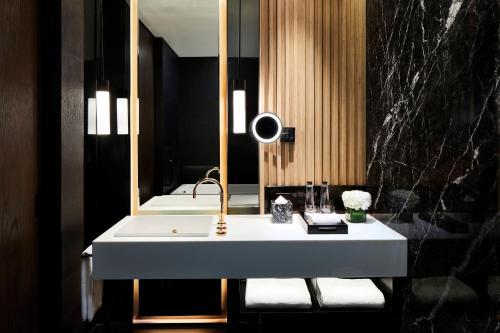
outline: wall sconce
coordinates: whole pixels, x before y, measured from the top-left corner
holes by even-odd
[[[116,102],[117,110],[117,134],[120,135],[128,135],[128,103],[128,99],[126,98],[117,98]]]

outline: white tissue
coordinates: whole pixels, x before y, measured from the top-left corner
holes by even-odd
[[[282,196],[280,196],[275,200],[275,204],[287,204],[288,202],[289,201]]]
[[[313,213],[309,213],[305,216],[307,216],[313,224],[336,224],[341,223],[341,219],[339,215],[335,213],[327,214]]]

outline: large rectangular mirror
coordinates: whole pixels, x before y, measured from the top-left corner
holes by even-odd
[[[202,184],[199,188],[197,198],[193,198],[194,185],[205,176],[210,169],[215,170],[209,176],[218,179],[220,154],[219,135],[219,0],[184,1],[172,0],[138,0],[139,23],[138,42],[138,80],[139,118],[138,154],[139,214],[216,214],[220,211],[219,187],[215,184]]]
[[[230,214],[258,213],[258,147],[248,134],[234,134],[232,130],[232,102],[233,81],[239,78],[245,80],[247,96],[246,100],[247,116],[245,128],[258,111],[259,0],[245,1],[233,0],[227,1],[227,42],[220,44],[220,0],[181,1],[175,0],[138,0],[138,11],[138,129],[137,155],[138,175],[138,214],[218,214],[221,208],[220,187],[213,183],[201,184],[197,190],[197,197],[193,198],[194,185],[206,176],[219,180],[225,192],[223,198],[229,201],[223,205]],[[227,46],[230,52],[223,58],[219,57],[221,46]],[[222,70],[222,62],[227,62],[226,70]],[[220,171],[227,166],[227,172]],[[229,98],[222,98],[225,93]]]

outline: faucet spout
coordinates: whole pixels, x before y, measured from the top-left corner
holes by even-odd
[[[206,183],[210,183],[218,185],[220,190],[220,209],[219,220],[217,228],[217,234],[220,235],[226,235],[226,230],[227,230],[223,215],[224,211],[224,191],[222,186],[219,181],[215,179],[207,177],[205,177],[196,183],[193,189],[193,198],[195,199],[197,195],[197,189],[199,185]]]
[[[220,174],[220,170],[219,167],[214,167],[210,169],[206,172],[205,177],[206,178],[210,178],[210,174],[216,171],[217,171],[218,174]]]

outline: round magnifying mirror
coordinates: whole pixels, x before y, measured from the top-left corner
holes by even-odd
[[[250,125],[250,132],[253,137],[258,141],[262,143],[270,143],[274,142],[279,139],[282,132],[282,127],[281,120],[276,115],[272,113],[266,112],[258,115],[253,119]]]

